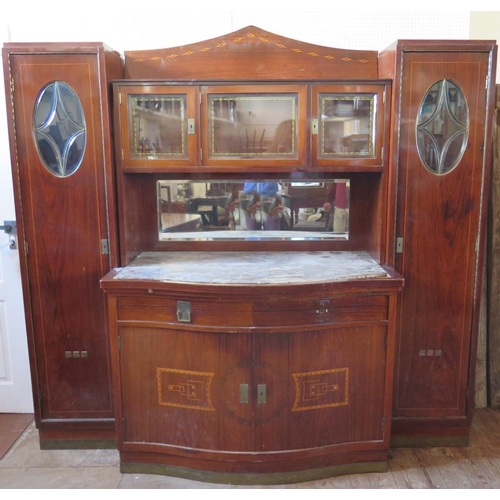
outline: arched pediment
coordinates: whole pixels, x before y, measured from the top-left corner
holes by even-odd
[[[232,33],[200,42],[169,48],[125,52],[125,77],[129,79],[158,79],[183,80],[187,79],[210,80],[275,80],[368,79],[377,78],[377,52],[333,48],[311,44],[274,34],[253,26],[249,26]]]

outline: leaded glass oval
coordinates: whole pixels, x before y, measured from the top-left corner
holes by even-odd
[[[448,173],[456,167],[463,155],[467,145],[469,125],[469,116],[467,103],[464,94],[458,85],[450,80],[444,79],[433,84],[427,92],[421,102],[417,117],[416,132],[418,154],[425,167],[434,174],[441,175]]]
[[[66,177],[73,174],[80,166],[83,158],[86,142],[86,129],[84,113],[80,102],[74,91],[65,83],[58,81],[54,81],[45,86],[41,91],[36,101],[33,116],[33,132],[38,153],[42,162],[49,172],[58,177]]]

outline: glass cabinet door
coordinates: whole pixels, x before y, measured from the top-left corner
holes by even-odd
[[[311,126],[313,161],[314,165],[329,166],[383,166],[382,150],[384,126],[384,94],[385,86],[365,85],[345,86],[314,86],[312,103],[313,107],[313,117]]]
[[[305,154],[305,133],[307,102],[306,86],[240,85],[242,86],[206,87],[202,90],[203,129],[206,133],[203,139],[203,165],[241,168],[242,165],[255,166],[292,166],[304,164]]]
[[[192,166],[196,165],[197,156],[196,99],[197,89],[193,87],[169,86],[124,86],[119,89],[122,149],[121,154],[123,167],[129,171],[150,171],[167,167]]]

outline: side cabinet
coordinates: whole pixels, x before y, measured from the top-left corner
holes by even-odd
[[[3,55],[6,84],[12,168],[14,181],[21,265],[36,417],[42,448],[113,446],[115,441],[109,347],[103,296],[98,279],[118,263],[113,172],[110,141],[110,110],[108,82],[122,74],[120,55],[101,44],[4,44]]]
[[[436,42],[400,41],[380,55],[380,66],[383,76],[394,78],[393,162],[398,164],[398,186],[394,261],[394,267],[406,279],[401,298],[396,354],[393,417],[393,445],[432,444],[467,444],[474,400],[474,377],[481,283],[489,173],[491,165],[491,145],[496,47],[492,42],[471,41],[457,42]]]

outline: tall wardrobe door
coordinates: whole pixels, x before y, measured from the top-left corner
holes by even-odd
[[[108,345],[106,332],[104,303],[98,280],[110,270],[109,257],[102,248],[108,237],[105,201],[105,188],[98,73],[95,54],[73,54],[69,57],[56,54],[20,54],[11,56],[11,70],[16,87],[14,91],[14,105],[18,159],[18,170],[29,287],[29,304],[36,356],[36,368],[41,418],[109,418],[113,416],[112,407]]]
[[[477,262],[477,247],[479,232],[484,170],[483,160],[483,140],[486,122],[485,84],[488,73],[488,53],[435,53],[415,52],[404,55],[400,130],[401,138],[398,204],[397,237],[403,238],[403,251],[396,256],[396,268],[405,278],[400,311],[400,334],[397,350],[395,397],[393,415],[409,417],[449,417],[464,416],[467,408],[467,388]]]

